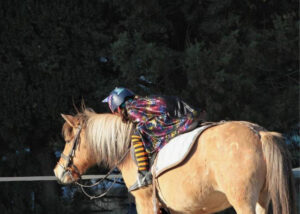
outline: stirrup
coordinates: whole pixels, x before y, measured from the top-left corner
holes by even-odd
[[[145,173],[141,172],[138,172],[137,180],[133,185],[128,188],[128,192],[130,192],[141,188],[146,187],[151,184],[152,184],[152,173],[149,171]]]

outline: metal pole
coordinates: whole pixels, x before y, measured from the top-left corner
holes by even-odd
[[[25,177],[0,177],[0,182],[9,182],[26,181],[54,181],[58,179],[54,176],[27,176]],[[92,179],[99,179],[104,177],[106,175],[83,175],[81,179],[85,180]],[[119,174],[115,175],[111,175],[107,177],[110,179],[119,178],[121,178],[123,177]]]

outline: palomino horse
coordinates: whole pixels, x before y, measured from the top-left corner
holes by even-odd
[[[162,174],[157,180],[159,187],[159,194],[171,213],[199,213],[203,214],[217,212],[232,206],[238,214],[266,214],[271,199],[274,214],[287,214],[294,213],[293,183],[291,169],[287,154],[283,146],[283,137],[278,133],[267,131],[258,125],[247,122],[232,121],[205,130],[198,139],[187,158],[178,166]],[[64,150],[60,159],[54,170],[56,176],[62,184],[68,184],[78,180],[83,173],[91,166],[102,163],[109,167],[117,165],[128,188],[135,183],[137,175],[137,166],[127,151],[130,146],[130,137],[134,128],[132,124],[122,122],[121,118],[112,114],[99,114],[87,109],[75,116],[62,115],[66,121],[62,130],[66,142]],[[131,192],[135,198],[138,212],[144,214],[153,213],[152,186]]]

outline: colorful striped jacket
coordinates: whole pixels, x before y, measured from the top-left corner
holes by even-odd
[[[147,152],[150,153],[158,151],[172,138],[178,135],[191,130],[196,127],[198,120],[198,112],[177,97],[157,96],[139,97],[137,96],[133,99],[125,102],[125,108],[126,108],[129,120],[136,125],[136,130],[135,134],[139,134],[142,138]]]

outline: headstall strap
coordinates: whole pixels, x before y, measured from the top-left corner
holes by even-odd
[[[72,142],[72,147],[68,155],[66,155],[63,153],[61,153],[61,158],[63,158],[66,162],[66,164],[65,165],[58,162],[58,165],[62,167],[64,171],[64,177],[67,173],[71,177],[72,181],[75,181],[71,172],[69,168],[70,163],[71,163],[74,169],[79,176],[80,177],[81,177],[80,173],[77,167],[72,162],[72,158],[73,158],[75,154],[75,150],[78,143],[78,141],[82,127],[80,126],[78,126],[77,130],[78,130],[73,141]]]

